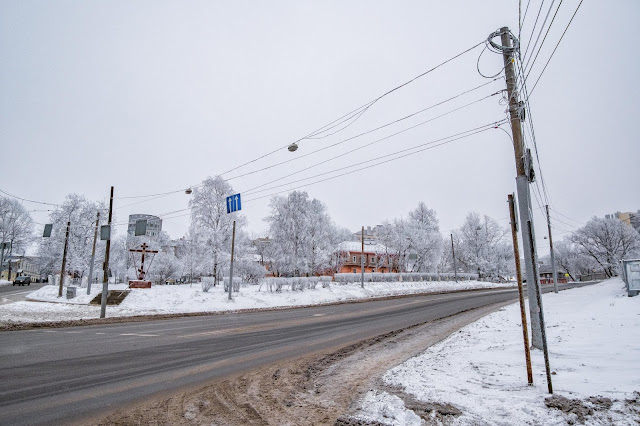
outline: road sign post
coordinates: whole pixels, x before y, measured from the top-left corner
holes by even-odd
[[[230,272],[228,294],[228,300],[232,300],[233,276],[234,256],[235,234],[235,228],[236,222],[234,219],[233,223],[232,238],[231,252],[230,265]],[[241,210],[241,197],[240,193],[226,197],[226,201],[227,209],[227,214],[229,214]]]

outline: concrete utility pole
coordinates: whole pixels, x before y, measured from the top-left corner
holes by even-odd
[[[452,234],[450,234],[451,236],[452,253],[453,259],[453,264],[455,277],[455,281],[456,283],[458,282],[457,271],[455,255],[454,243]]]
[[[517,225],[513,195],[509,194],[508,199],[511,223],[511,227],[517,280],[521,317],[526,364],[527,369],[528,383],[529,385],[533,385],[533,379],[529,345],[528,332],[525,303],[524,301],[522,277],[517,234]]]
[[[101,311],[100,318],[105,318],[106,314],[106,305],[108,289],[108,271],[109,267],[110,247],[110,236],[106,241],[105,258],[103,266],[103,284],[101,302]],[[114,188],[115,187],[111,186],[110,193],[110,199],[108,219],[108,224],[109,228],[111,228],[113,204]]]
[[[68,221],[66,231],[65,241],[64,245],[62,263],[60,276],[59,291],[58,297],[62,297],[63,288],[64,276],[66,265],[66,261],[68,242],[69,235],[70,229],[70,221]]]
[[[96,220],[93,243],[92,252],[90,263],[90,268],[88,282],[87,291],[87,295],[90,295],[91,289],[91,283],[93,279],[93,275],[95,256],[95,250],[96,246],[97,234],[99,223],[100,212],[98,210]]]
[[[361,288],[364,288],[364,255],[364,226],[362,226],[361,239]]]
[[[553,247],[551,228],[550,221],[549,206],[546,204],[547,223],[548,227],[548,232],[550,248],[550,253],[552,266],[552,270],[554,287],[554,292],[558,294],[557,275],[557,271],[555,259],[555,255]]]
[[[525,167],[525,153],[522,135],[520,108],[516,75],[514,67],[515,57],[518,47],[512,47],[512,36],[507,26],[499,30],[502,44],[499,49],[503,52],[507,90],[509,102],[509,110],[515,156],[517,176],[516,181],[519,209],[520,223],[524,224],[531,223],[531,238],[535,238],[532,215],[529,183],[534,179],[529,167]],[[542,350],[542,334],[539,313],[543,306],[537,302],[542,299],[536,292],[539,287],[539,278],[535,272],[534,264],[537,257],[535,249],[535,240],[529,241],[530,236],[523,225],[521,232],[523,244],[527,282],[527,289],[532,330],[532,347]]]
[[[231,252],[230,267],[230,278],[228,292],[228,300],[232,300],[233,275],[234,252],[235,240],[235,234],[236,222],[235,220],[233,221],[232,240]]]

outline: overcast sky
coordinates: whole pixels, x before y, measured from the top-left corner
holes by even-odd
[[[285,146],[479,43],[499,27],[508,26],[518,34],[518,1],[232,1],[4,1],[0,2],[0,135],[2,166],[1,190],[25,199],[60,204],[68,193],[79,193],[92,200],[108,200],[110,185],[115,187],[114,207],[120,224],[132,213],[162,214],[187,209],[189,197],[182,191],[220,173],[243,198],[242,208],[254,236],[265,235],[270,194],[350,171],[344,168],[504,119],[506,108],[497,92],[505,88],[504,79],[493,81],[478,74],[493,75],[502,69],[502,56],[478,47],[379,100],[347,128],[338,127],[316,139],[304,139],[293,154]],[[637,136],[640,16],[640,2],[585,0],[529,100],[541,168],[559,238],[594,216],[640,209],[640,149]],[[515,191],[515,160],[509,136],[499,129],[491,130],[360,171],[299,189],[324,202],[336,223],[352,230],[404,216],[421,202],[436,210],[443,235],[461,226],[469,211],[487,214],[507,226],[507,194]],[[526,81],[531,89],[580,1],[565,0]],[[541,2],[532,0],[522,28],[522,53],[534,43],[551,1],[544,4],[535,33],[533,27]],[[185,234],[189,223],[188,211],[164,216],[163,228],[175,239]],[[316,151],[434,105],[483,84],[488,84],[401,122],[311,155]],[[536,215],[539,245],[546,228],[542,215]],[[368,146],[364,146],[429,119],[428,123]],[[32,212],[36,222],[47,223],[47,211]],[[120,198],[178,191],[159,198]],[[28,210],[45,210],[49,206],[25,202]],[[298,171],[288,178],[268,184],[252,194],[252,189]],[[299,180],[338,169],[342,171],[307,180]]]

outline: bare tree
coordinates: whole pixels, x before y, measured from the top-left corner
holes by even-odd
[[[608,277],[616,276],[618,273],[619,262],[628,256],[633,255],[637,255],[640,251],[640,234],[632,227],[615,218],[597,218],[593,217],[583,228],[578,229],[571,235],[570,240],[577,248],[578,252],[593,259]]]
[[[598,268],[597,263],[591,256],[586,256],[579,252],[576,245],[572,244],[570,237],[562,240],[554,244],[555,259],[558,266],[559,266],[566,271],[572,281],[576,281],[580,275],[588,273]]]

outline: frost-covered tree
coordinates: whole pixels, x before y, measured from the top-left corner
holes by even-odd
[[[502,227],[493,219],[487,216],[482,217],[477,213],[473,212],[468,214],[462,227],[454,233],[454,243],[456,251],[456,260],[460,270],[472,273],[477,273],[480,277],[493,279],[512,273],[514,266],[512,245],[508,237],[509,231],[506,227]]]
[[[232,222],[236,220],[236,249],[241,250],[238,237],[246,223],[245,217],[239,213],[227,214],[226,197],[234,193],[233,188],[219,176],[215,178],[210,177],[203,181],[200,187],[195,189],[193,197],[189,204],[191,208],[191,227],[190,232],[197,247],[205,247],[208,259],[209,271],[214,275],[214,286],[222,276],[222,269],[228,262],[230,258],[232,231]]]
[[[399,268],[403,271],[416,272],[432,272],[436,270],[442,254],[443,245],[436,213],[433,209],[429,209],[422,201],[416,209],[410,212],[408,219],[395,219],[391,222],[386,221],[376,229],[380,242],[386,246],[388,251],[387,256],[379,256],[380,260],[385,257],[397,260]]]
[[[100,221],[99,226],[106,223],[108,215],[107,205],[103,202],[93,202],[78,194],[69,194],[63,203],[50,214],[49,219],[53,226],[51,237],[41,239],[38,249],[38,253],[42,261],[44,273],[59,273],[61,265],[67,222],[70,222],[70,230],[68,244],[66,270],[75,273],[82,277],[88,273],[94,237],[96,214],[100,211]],[[94,271],[100,270],[104,257],[106,243],[98,238],[96,249],[96,256],[94,262]],[[115,228],[112,228],[111,238],[115,238]],[[112,222],[117,221],[112,217]]]
[[[18,200],[0,196],[0,242],[12,243],[12,250],[14,254],[24,252],[29,243],[33,241],[33,220],[28,212]]]
[[[436,216],[436,212],[432,209],[428,209],[422,201],[416,209],[409,213],[408,230],[409,250],[415,253],[416,258],[412,263],[412,267],[411,272],[425,272],[434,271],[440,260],[443,248],[442,239],[439,229],[439,224]]]
[[[266,249],[272,262],[272,266],[279,274],[294,275],[317,274],[331,267],[332,257],[336,246],[344,235],[333,223],[326,211],[326,207],[317,199],[310,200],[306,192],[295,191],[286,196],[274,196],[270,202],[271,213],[265,220],[269,223],[269,231],[270,243]]]
[[[117,282],[122,280],[126,282],[129,278],[133,279],[135,275],[132,271],[129,277],[130,261],[130,257],[128,240],[129,234],[122,234],[124,235],[119,235],[112,239],[110,247],[110,255],[109,266],[115,277],[117,277]],[[99,277],[98,281],[101,282],[102,273],[102,269],[97,270],[94,266],[94,280],[97,275]],[[102,259],[104,254],[104,253],[96,251],[96,258]]]
[[[615,218],[596,218],[594,217],[583,227],[577,230],[571,235],[570,240],[576,247],[579,253],[593,259],[608,277],[616,276],[618,273],[619,262],[624,259],[630,256],[635,256],[640,254],[640,236],[636,230],[630,226]]]

